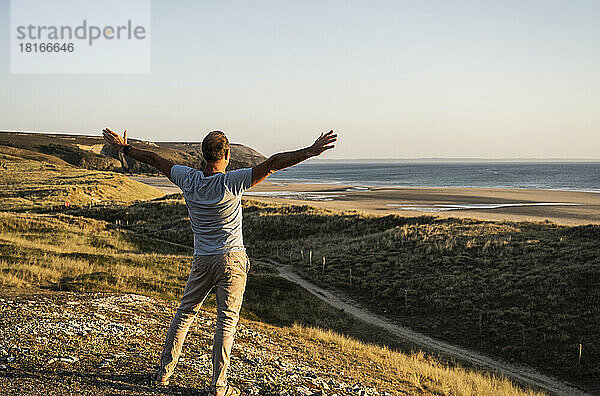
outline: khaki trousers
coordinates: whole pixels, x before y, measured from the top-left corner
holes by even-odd
[[[216,391],[226,387],[226,372],[229,365],[235,330],[238,321],[250,263],[244,251],[209,256],[195,255],[189,277],[180,304],[168,330],[160,363],[160,372],[163,378],[168,378],[173,372],[179,358],[186,335],[201,305],[211,289],[216,288],[217,318],[216,328],[214,336],[212,356],[213,371],[211,385]]]

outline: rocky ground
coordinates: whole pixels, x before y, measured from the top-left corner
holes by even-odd
[[[211,347],[215,321],[214,312],[201,311],[188,336],[180,362],[169,387],[152,387],[148,381],[149,374],[155,370],[166,329],[176,308],[176,304],[134,294],[83,293],[14,290],[3,290],[0,299],[0,394],[95,394],[205,394],[209,384]],[[368,378],[359,378],[354,374],[344,372],[344,367],[336,364],[336,345],[324,345],[320,341],[302,339],[292,331],[268,326],[254,322],[244,322],[239,324],[230,369],[230,381],[249,395],[390,395],[399,393],[391,389],[375,389]],[[315,356],[314,350],[321,351],[323,356]],[[379,367],[377,371],[385,372],[385,368]]]

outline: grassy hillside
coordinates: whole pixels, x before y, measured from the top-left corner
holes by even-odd
[[[90,171],[73,166],[56,157],[16,148],[4,146],[0,146],[0,210],[14,210],[41,209],[64,205],[65,202],[81,205],[110,201],[128,202],[155,198],[163,195],[160,191],[141,183],[133,181],[122,175],[110,172]]]
[[[292,265],[305,277],[323,286],[340,290],[372,309],[403,324],[441,339],[486,352],[509,360],[528,364],[576,382],[595,386],[600,375],[600,339],[597,330],[600,326],[600,264],[599,226],[563,227],[547,223],[486,222],[474,220],[394,217],[367,217],[329,212],[303,206],[268,205],[246,200],[244,220],[245,239],[251,256],[256,259],[267,258]],[[168,196],[158,200],[122,207],[78,211],[77,214],[111,221],[126,220],[131,228],[157,237],[192,245],[192,237],[187,221],[187,210],[178,196]],[[583,349],[582,359],[578,362],[579,343]],[[325,271],[322,266],[323,256],[326,260]],[[308,260],[312,251],[312,266]]]
[[[52,332],[52,337],[64,337],[49,343],[38,344],[34,334],[27,333],[13,339],[11,348],[0,339],[0,348],[36,351],[20,358],[12,368],[27,375],[19,381],[39,375],[53,377],[54,370],[61,370],[61,364],[41,373],[37,370],[44,361],[65,354],[87,357],[77,365],[91,376],[86,382],[72,372],[71,389],[105,386],[111,376],[97,367],[104,358],[135,347],[137,357],[129,363],[121,361],[109,367],[116,380],[131,366],[150,372],[157,358],[162,338],[186,280],[191,260],[187,249],[120,229],[108,222],[63,214],[2,213],[0,215],[0,283],[7,294],[22,294],[30,310],[36,287],[57,291],[74,291],[131,292],[173,301],[152,303],[147,315],[158,309],[159,313],[145,319],[148,323],[140,327],[142,334],[154,334],[151,339],[128,336],[128,345],[113,345],[96,334],[93,338],[79,337],[77,342],[59,332]],[[386,332],[354,319],[342,311],[330,307],[298,286],[277,276],[273,267],[254,260],[248,282],[243,312],[243,324],[267,332],[274,347],[282,351],[281,356],[299,356],[329,375],[324,377],[398,394],[401,390],[411,394],[454,394],[461,395],[499,393],[506,394],[534,394],[521,391],[508,381],[490,377],[458,367],[453,368],[420,354],[406,355],[375,344],[410,350],[410,345],[403,345]],[[23,328],[23,322],[39,323],[49,317],[47,299],[55,301],[64,298],[76,307],[66,305],[60,309],[62,316],[85,303],[86,295],[44,295],[45,314],[38,319],[33,311],[12,306],[4,309],[2,328]],[[294,387],[285,386],[291,379],[282,377],[282,372],[269,373],[270,380],[261,382],[261,375],[253,374],[251,378],[262,385],[262,394],[286,389],[296,394]],[[197,324],[192,332],[203,331],[208,333],[199,338],[192,335],[185,352],[188,358],[209,347],[210,331]],[[204,380],[196,375],[179,376],[179,383],[196,386]],[[61,383],[51,379],[44,382],[51,392],[59,392]],[[214,311],[214,295],[205,303],[206,315],[211,316]],[[91,313],[77,311],[77,323],[95,316]],[[16,382],[4,383],[0,375],[0,389],[10,389]],[[255,321],[283,326],[278,328],[260,324]],[[110,310],[112,317],[125,307]],[[84,327],[94,330],[94,322]],[[134,386],[143,386],[139,378]],[[68,313],[69,323],[75,319]],[[11,308],[19,313],[8,314]],[[340,394],[354,394],[350,391]]]
[[[99,131],[98,136],[36,133],[6,132],[0,131],[0,146],[20,148],[52,156],[59,158],[72,165],[82,168],[93,170],[111,171],[131,173],[158,174],[156,169],[125,156],[106,145]],[[129,139],[129,143],[137,147],[154,151],[178,164],[199,168],[203,166],[204,160],[201,151],[201,143],[187,142],[152,142],[135,139]],[[231,144],[231,159],[229,169],[235,169],[253,166],[264,160],[264,156],[252,149],[240,144]],[[200,140],[204,136],[199,136]]]

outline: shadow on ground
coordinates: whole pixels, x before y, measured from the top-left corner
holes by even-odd
[[[67,388],[73,389],[74,384],[81,393],[89,394],[97,392],[104,394],[126,394],[203,395],[210,395],[209,389],[198,389],[176,385],[164,386],[157,386],[150,384],[149,373],[142,373],[136,372],[121,374],[109,374],[85,373],[74,371],[61,371],[37,370],[0,372],[0,378],[5,378],[13,382],[19,382],[23,380],[36,383],[42,393],[50,394],[56,391],[56,384],[62,384]],[[53,390],[44,393],[44,384]]]

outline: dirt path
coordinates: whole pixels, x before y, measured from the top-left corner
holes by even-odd
[[[294,272],[290,266],[278,266],[279,273],[282,277],[303,287],[311,293],[332,306],[345,311],[359,319],[383,328],[393,334],[432,351],[436,351],[444,355],[453,357],[460,361],[468,362],[494,372],[500,373],[520,383],[529,385],[557,395],[588,395],[588,394],[558,380],[542,374],[529,367],[512,364],[488,357],[476,352],[446,343],[432,338],[404,327],[397,325],[386,319],[359,307],[351,301],[334,294],[302,278]]]

